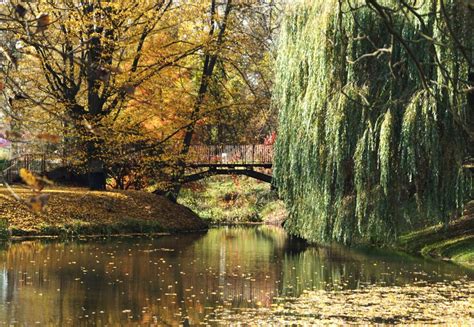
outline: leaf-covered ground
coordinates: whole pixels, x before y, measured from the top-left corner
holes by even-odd
[[[357,290],[333,291],[313,291],[305,292],[301,297],[290,299],[286,298],[269,308],[244,309],[244,310],[220,308],[207,317],[209,323],[230,324],[242,322],[246,325],[339,325],[354,324],[358,325],[375,324],[437,324],[463,326],[472,326],[474,322],[474,281],[462,280],[451,283],[424,284],[408,285],[401,287],[393,287],[370,286]]]
[[[31,235],[88,234],[139,233],[201,230],[206,228],[206,224],[195,214],[190,210],[180,205],[176,205],[163,197],[148,193],[135,191],[94,192],[80,188],[56,188],[43,190],[42,194],[49,195],[48,202],[43,212],[34,214],[24,203],[18,202],[6,188],[0,186],[0,217],[7,219],[14,235]],[[21,187],[13,187],[14,192],[25,201],[36,195],[31,191]]]

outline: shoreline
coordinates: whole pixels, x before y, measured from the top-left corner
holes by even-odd
[[[42,236],[65,237],[92,235],[155,234],[197,231],[208,229],[208,224],[188,208],[178,204],[173,203],[164,197],[150,193],[135,191],[109,191],[105,192],[91,191],[83,188],[57,187],[45,190],[41,193],[49,196],[49,200],[44,210],[40,212],[33,212],[25,205],[15,200],[7,189],[0,187],[0,213],[1,227],[3,236],[22,237]],[[21,187],[14,186],[13,190],[19,198],[26,202],[38,194]]]
[[[165,232],[143,233],[133,233],[111,234],[88,234],[66,235],[41,235],[39,234],[35,235],[15,236],[11,236],[8,240],[0,241],[0,244],[10,242],[19,242],[39,240],[63,241],[70,240],[83,240],[106,239],[133,238],[137,237],[142,238],[154,238],[159,237],[179,235],[186,234],[203,234],[207,233],[208,229],[201,230],[196,230],[173,232]]]
[[[466,205],[461,217],[451,222],[446,226],[440,224],[402,235],[396,245],[396,249],[409,253],[416,253],[424,257],[451,262],[470,268],[474,268],[474,201],[470,201]]]
[[[209,229],[224,227],[248,227],[267,226],[282,227],[274,224],[270,224],[262,222],[236,223],[221,223],[209,224],[207,228],[198,230],[159,231],[143,232],[124,231],[117,233],[85,233],[63,234],[45,234],[28,232],[27,235],[12,235],[8,240],[0,241],[0,245],[10,242],[16,243],[28,241],[44,240],[47,241],[69,241],[107,239],[111,239],[132,238],[136,237],[143,238],[152,238],[190,234],[203,234],[207,233]],[[417,258],[423,258],[431,261],[442,261],[474,270],[474,262],[470,261],[460,261],[452,257],[444,257],[428,252],[424,252],[419,249],[410,249],[399,245],[383,247],[378,247],[371,245],[361,245],[353,247],[354,250],[363,250],[367,249],[373,251],[381,250],[384,251],[393,251],[397,253],[404,254]],[[307,243],[310,246],[318,246],[317,244]],[[474,254],[472,251],[465,251],[468,252]]]
[[[46,212],[35,214],[11,198],[7,190],[0,187],[0,220],[5,219],[9,223],[3,226],[3,235],[15,242],[36,239],[52,239],[56,240],[128,237],[148,237],[194,233],[201,233],[211,228],[245,226],[249,227],[266,225],[273,226],[282,225],[269,222],[212,222],[202,219],[195,213],[183,205],[172,203],[165,198],[154,194],[136,191],[121,191],[93,192],[83,188],[57,187],[45,191],[50,197]],[[467,204],[463,216],[452,222],[446,227],[439,225],[433,226],[402,235],[394,245],[385,248],[423,257],[451,262],[474,269],[474,200]],[[27,199],[36,194],[17,185],[14,189],[22,199]],[[365,245],[377,249],[381,247]]]

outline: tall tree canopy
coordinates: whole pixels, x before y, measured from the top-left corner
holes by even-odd
[[[291,214],[286,226],[289,231],[312,241],[324,242],[337,241],[347,243],[362,241],[389,242],[408,229],[439,221],[448,222],[472,194],[472,178],[462,166],[472,144],[473,82],[474,9],[469,1],[321,0],[305,1],[301,0],[288,6],[280,37],[276,70],[274,105],[280,109],[280,121],[276,160],[276,181]]]
[[[106,177],[112,177],[116,187],[157,185],[157,181],[175,174],[178,180],[184,169],[183,162],[192,142],[216,143],[220,140],[238,143],[268,133],[270,93],[270,41],[275,24],[273,17],[274,0],[259,0],[250,2],[205,0],[159,0],[155,1],[127,0],[110,1],[42,0],[33,2],[13,1],[0,5],[1,41],[1,91],[7,100],[1,110],[6,118],[0,124],[0,132],[9,131],[9,140],[28,143],[28,150],[32,149],[31,140],[40,135],[42,140],[53,140],[67,162],[88,173],[91,188],[104,189]],[[236,123],[249,125],[243,133],[234,129]]]

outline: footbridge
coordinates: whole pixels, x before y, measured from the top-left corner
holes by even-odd
[[[190,173],[183,178],[182,183],[187,183],[197,181],[211,176],[220,175],[242,175],[251,177],[268,183],[272,182],[271,170],[273,166],[273,145],[261,144],[255,145],[195,145],[190,147],[186,163],[186,168]]]

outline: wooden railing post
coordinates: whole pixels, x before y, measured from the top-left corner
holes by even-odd
[[[44,153],[41,158],[41,166],[42,174],[45,174],[46,172],[46,156]]]

